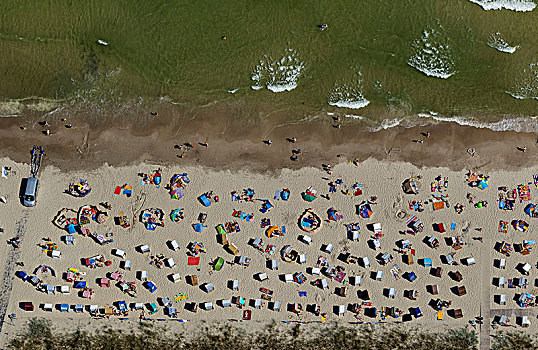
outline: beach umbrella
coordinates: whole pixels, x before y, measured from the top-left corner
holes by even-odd
[[[302,197],[305,201],[310,202],[314,201],[317,197],[314,195],[310,193],[303,192],[302,195]]]

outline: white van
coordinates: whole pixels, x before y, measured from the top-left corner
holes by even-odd
[[[39,180],[37,178],[33,177],[28,177],[30,178],[26,179],[26,184],[23,197],[23,205],[27,207],[34,207],[36,204],[36,199],[38,191],[39,184]]]

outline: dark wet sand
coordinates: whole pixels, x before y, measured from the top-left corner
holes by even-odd
[[[334,164],[356,158],[363,160],[370,157],[394,161],[407,161],[419,166],[445,166],[454,170],[471,168],[496,169],[511,169],[535,165],[538,159],[537,135],[532,133],[500,132],[446,123],[411,128],[397,127],[370,133],[352,119],[342,118],[340,129],[335,128],[333,118],[322,112],[312,118],[305,111],[282,110],[268,106],[249,106],[245,104],[216,103],[203,108],[193,109],[162,103],[151,109],[141,108],[110,118],[79,111],[75,114],[67,108],[48,115],[36,112],[29,112],[18,118],[0,118],[0,156],[23,162],[29,162],[29,152],[34,144],[43,145],[48,153],[45,165],[54,165],[64,171],[96,168],[106,163],[113,166],[131,164],[144,161],[160,164],[199,164],[217,169],[239,169],[270,172],[283,168],[320,167],[322,163]],[[194,141],[195,147],[187,153],[188,157],[180,159],[174,145]],[[292,149],[302,149],[298,161],[290,161]],[[287,142],[287,137],[297,137],[297,143]],[[43,127],[38,122],[48,120],[49,126]],[[524,146],[528,147],[525,153],[516,148]],[[476,149],[473,157],[468,152],[469,148]],[[290,116],[303,121],[289,122]],[[273,140],[270,146],[262,142],[267,139]],[[422,132],[430,132],[430,138],[423,137]],[[198,142],[207,142],[209,147],[200,146]],[[50,137],[42,133],[50,128]],[[68,123],[72,124],[72,129],[64,128]],[[411,142],[420,138],[424,143]],[[26,124],[27,130],[19,129]]]

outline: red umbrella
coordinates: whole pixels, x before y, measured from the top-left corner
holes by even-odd
[[[113,263],[109,260],[105,262],[106,267],[107,266],[109,266]]]

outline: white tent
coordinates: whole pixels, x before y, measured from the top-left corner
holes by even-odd
[[[320,276],[321,274],[321,269],[317,267],[313,267],[311,270],[311,274],[316,276]]]
[[[395,288],[390,288],[388,293],[388,297],[394,299],[396,294],[396,292]]]

